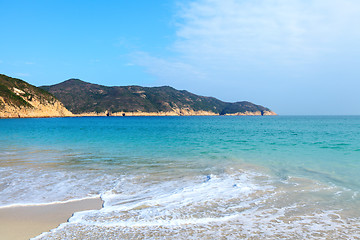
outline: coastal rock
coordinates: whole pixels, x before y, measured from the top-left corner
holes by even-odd
[[[278,115],[275,112],[271,111],[256,111],[250,112],[252,111],[248,111],[244,112],[228,113],[227,113],[223,115],[230,116],[273,116]]]
[[[62,103],[53,96],[47,92],[41,89],[27,83],[19,79],[13,78],[0,74],[0,118],[11,118],[34,117],[56,117],[73,116],[73,114],[64,107]]]
[[[111,113],[110,117],[111,116],[213,116],[220,115],[213,112],[205,111],[194,111],[182,110],[181,113],[178,111],[158,112],[143,112],[139,111],[135,112],[119,112]],[[106,112],[102,112],[98,113],[94,112],[91,112],[87,113],[75,114],[73,115],[79,117],[88,116],[108,116]]]

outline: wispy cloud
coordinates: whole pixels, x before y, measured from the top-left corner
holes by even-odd
[[[28,73],[15,73],[14,75],[17,77],[27,77],[31,75]]]
[[[136,64],[145,67],[149,73],[157,77],[162,81],[166,81],[169,79],[174,79],[174,77],[181,79],[185,81],[190,80],[194,78],[200,79],[204,79],[205,75],[203,72],[199,72],[195,67],[187,63],[181,59],[165,59],[158,57],[152,56],[145,52],[136,52],[131,54],[131,57]]]
[[[145,68],[147,72],[155,76],[161,84],[167,84],[206,95],[212,95],[230,101],[245,99],[268,104],[276,109],[281,109],[285,112],[294,113],[295,107],[297,113],[318,113],[321,108],[324,114],[332,112],[334,107],[340,109],[350,101],[351,94],[356,94],[353,86],[359,86],[358,79],[360,75],[358,68],[360,61],[360,1],[356,0],[195,0],[184,3],[179,3],[175,27],[175,40],[168,48],[167,55],[159,55],[155,56],[145,52],[132,53],[133,63]]]
[[[344,46],[344,39],[353,39],[351,43],[356,43],[360,37],[357,27],[360,23],[360,2],[356,0],[259,0],[255,1],[245,0],[196,0],[186,4],[179,4],[179,10],[177,16],[176,33],[177,39],[170,48],[173,54],[172,58],[150,56],[144,53],[142,58],[136,58],[136,63],[147,68],[149,72],[161,78],[168,78],[179,79],[180,76],[191,75],[193,79],[205,79],[204,76],[221,75],[216,73],[233,72],[234,76],[241,77],[246,70],[254,68],[267,70],[269,65],[273,68],[286,68],[303,64],[312,64],[328,54],[341,51],[348,46]]]

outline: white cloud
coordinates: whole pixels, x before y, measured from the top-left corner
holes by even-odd
[[[305,91],[310,88],[309,84],[316,80],[319,91],[312,91],[321,93],[327,86],[325,81],[321,82],[325,78],[336,81],[348,81],[344,79],[335,79],[335,75],[342,77],[341,73],[349,70],[354,63],[354,59],[359,59],[360,50],[358,46],[360,39],[360,1],[356,0],[195,0],[180,4],[176,18],[176,39],[169,48],[168,56],[155,56],[142,52],[133,55],[134,63],[144,67],[151,74],[155,75],[161,83],[191,90],[197,90],[202,89],[202,93],[211,95],[216,91],[218,97],[230,96],[228,100],[238,99],[240,90],[247,88],[247,92],[240,92],[245,99],[265,96],[267,91],[279,93],[286,91],[288,95],[301,89]],[[268,99],[261,99],[267,102],[272,97],[268,95]],[[331,89],[327,92],[336,92]]]
[[[262,68],[269,64],[281,67],[306,63],[312,63],[320,58],[325,54],[338,51],[342,41],[346,38],[355,38],[359,41],[359,31],[357,27],[360,23],[360,2],[356,0],[313,0],[309,1],[295,0],[197,0],[181,6],[178,15],[178,21],[176,34],[177,39],[171,47],[176,56],[172,59],[147,56],[149,61],[139,61],[138,64],[147,67],[148,71],[162,78],[177,77],[186,71],[190,74],[196,73],[196,76],[202,78],[209,73],[217,69],[222,69],[228,71],[236,71],[241,66]]]
[[[352,0],[316,0],[312,1],[294,0],[260,0],[256,1],[218,0],[202,0],[193,2],[184,8],[180,14],[182,21],[177,31],[178,39],[174,45],[175,50],[184,58],[196,61],[200,59],[217,63],[228,60],[236,62],[250,61],[257,65],[260,57],[265,61],[275,61],[281,64],[287,64],[292,62],[307,61],[328,51],[334,51],[336,47],[332,44],[347,34],[359,35],[355,28],[356,23],[360,23],[360,2]]]

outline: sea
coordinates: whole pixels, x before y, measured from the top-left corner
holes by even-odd
[[[17,119],[0,119],[0,207],[47,204],[99,197],[103,200],[103,209],[77,212],[67,222],[33,239],[360,239],[360,116],[180,116],[175,117],[96,117]]]

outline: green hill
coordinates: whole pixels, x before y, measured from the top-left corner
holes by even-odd
[[[24,99],[31,100],[35,95],[39,97],[40,101],[44,101],[53,102],[55,101],[55,97],[50,94],[42,89],[29,84],[23,80],[12,78],[2,74],[0,74],[0,95],[4,101],[0,101],[0,107],[5,107],[5,103],[12,105],[16,107],[24,107],[33,108],[33,106],[27,101]]]
[[[40,88],[34,86],[22,80],[16,78],[12,78],[2,74],[0,74],[0,117],[40,117],[47,116],[51,117],[56,116],[66,116],[72,114],[67,110],[64,107],[55,97],[46,91]]]
[[[270,109],[248,102],[240,102],[232,103],[224,102],[212,97],[199,96],[184,90],[177,90],[169,86],[155,87],[127,86],[119,86],[111,87],[88,83],[77,79],[71,79],[58,84],[49,86],[42,86],[41,88],[49,92],[61,101],[68,110],[75,114],[94,113],[103,113],[107,112],[114,113],[131,113],[129,112],[154,113],[167,112],[179,115],[203,115],[205,111],[210,114],[218,114],[222,115],[229,114],[236,114],[275,115]]]

